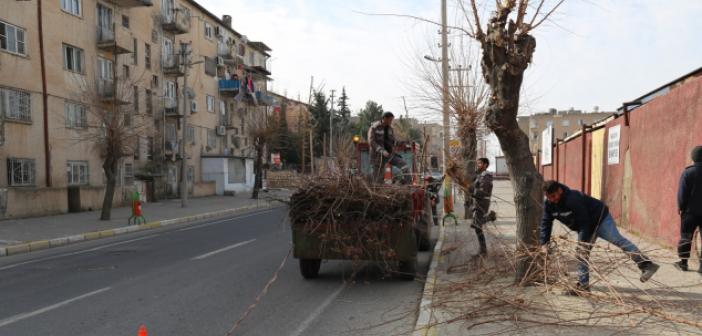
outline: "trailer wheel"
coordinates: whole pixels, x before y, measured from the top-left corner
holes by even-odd
[[[299,262],[300,267],[300,271],[303,277],[307,279],[316,278],[318,277],[321,264],[321,259],[300,259]]]
[[[416,258],[409,261],[399,261],[399,269],[398,267],[399,274],[398,274],[401,279],[406,280],[414,280],[416,273],[416,265],[417,261]]]

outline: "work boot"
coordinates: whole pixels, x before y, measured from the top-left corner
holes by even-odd
[[[640,278],[640,282],[645,282],[649,280],[658,270],[660,266],[650,261],[649,260],[646,264],[641,267],[642,274]]]
[[[679,270],[684,272],[688,271],[688,264],[686,260],[681,260],[679,261],[674,263],[673,266]],[[699,273],[699,270],[698,271]]]
[[[564,295],[571,296],[583,296],[591,292],[589,285],[584,285],[580,283],[577,283],[574,288],[569,289],[564,292]]]

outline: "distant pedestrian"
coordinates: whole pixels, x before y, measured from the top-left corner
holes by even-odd
[[[488,158],[481,158],[477,160],[477,166],[476,177],[469,189],[469,193],[474,200],[473,209],[473,224],[471,224],[475,231],[479,242],[479,252],[478,256],[483,256],[487,255],[487,249],[486,242],[483,230],[483,226],[487,223],[487,215],[489,211],[493,186],[493,176],[491,172],[487,171],[490,163]]]
[[[692,151],[690,155],[694,164],[684,169],[679,182],[678,193],[678,209],[681,216],[681,237],[678,246],[678,254],[681,260],[675,263],[674,266],[682,271],[688,271],[688,260],[690,256],[691,249],[691,245],[695,230],[702,229],[702,146],[697,146]],[[702,273],[702,267],[700,267],[697,272]]]
[[[578,282],[575,290],[570,290],[565,294],[578,295],[585,291],[589,291],[589,257],[590,251],[597,238],[600,237],[622,249],[637,265],[641,272],[640,282],[647,282],[660,267],[648,258],[632,243],[620,234],[616,227],[616,223],[609,213],[608,208],[603,202],[577,191],[571,189],[566,186],[555,181],[551,180],[545,182],[543,188],[546,197],[540,231],[540,243],[544,252],[548,252],[548,245],[551,236],[553,219],[557,219],[570,229],[578,233],[578,244],[576,254],[578,262]]]

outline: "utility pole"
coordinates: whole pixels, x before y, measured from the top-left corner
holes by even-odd
[[[449,90],[449,67],[448,52],[447,9],[447,0],[441,0],[441,38],[442,60],[442,78],[443,122],[443,173],[446,174],[449,157],[449,97],[448,98]]]
[[[332,157],[333,155],[332,145],[333,141],[332,142],[333,134],[333,125],[334,105],[334,98],[335,90],[333,89],[332,88],[330,97],[331,101],[330,115],[329,122],[330,127],[329,138],[329,157]]]
[[[405,117],[408,118],[409,118],[409,112],[407,107],[406,102],[405,96],[402,96],[403,103],[405,112]]]
[[[188,197],[188,185],[187,176],[188,178],[187,154],[185,149],[187,134],[187,119],[190,111],[189,100],[187,89],[188,71],[190,66],[189,61],[190,51],[188,43],[181,42],[180,46],[181,48],[180,52],[181,56],[180,62],[184,69],[184,77],[183,92],[184,102],[182,124],[182,139],[180,147],[181,161],[181,207],[183,208],[187,207]]]

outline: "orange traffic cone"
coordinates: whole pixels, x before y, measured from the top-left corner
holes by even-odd
[[[143,325],[141,325],[138,330],[138,332],[137,336],[148,336],[148,333],[146,327]]]
[[[384,180],[384,184],[392,184],[392,167],[390,163],[387,163],[385,166],[383,180]]]

